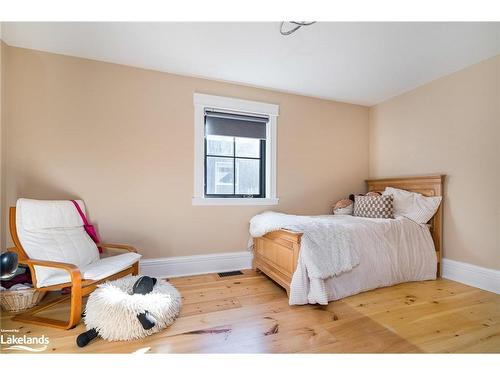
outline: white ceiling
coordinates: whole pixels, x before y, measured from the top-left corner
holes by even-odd
[[[2,39],[10,45],[46,51],[174,73],[233,82],[305,95],[366,105],[373,105],[442,76],[493,56],[500,54],[500,23],[348,23],[320,22],[285,37],[279,34],[279,22],[267,22],[159,23],[2,23]]]

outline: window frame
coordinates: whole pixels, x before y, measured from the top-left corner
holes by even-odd
[[[276,149],[277,119],[280,110],[278,105],[224,97],[195,93],[193,97],[194,109],[194,155],[194,194],[192,200],[192,205],[277,205],[279,200],[276,196]],[[205,113],[206,109],[226,112],[241,113],[251,115],[263,115],[269,118],[266,128],[265,153],[261,156],[264,160],[265,168],[261,168],[261,180],[265,180],[264,191],[258,196],[249,197],[242,195],[218,196],[205,193],[206,169]],[[236,169],[234,173],[236,179]]]

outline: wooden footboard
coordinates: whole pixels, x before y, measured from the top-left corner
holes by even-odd
[[[297,266],[298,259],[300,248],[300,244],[302,233],[298,233],[286,230],[280,230],[271,232],[262,237],[254,238],[254,252],[253,265],[255,270],[260,270],[286,289],[289,294],[292,276]]]

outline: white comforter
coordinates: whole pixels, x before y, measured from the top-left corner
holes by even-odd
[[[258,215],[251,220],[250,233],[254,238],[277,229],[288,229],[304,233],[301,244],[301,250],[297,268],[293,276],[290,291],[289,304],[317,303],[322,304],[364,291],[408,281],[436,279],[436,256],[432,239],[428,228],[403,217],[395,219],[371,219],[346,215],[300,216],[271,213]],[[329,238],[331,243],[325,245]]]
[[[301,240],[301,248],[300,257],[307,266],[308,274],[312,277],[324,279],[350,270],[359,264],[359,255],[354,246],[358,228],[354,228],[350,223],[337,220],[331,220],[329,216],[304,216],[290,215],[274,212],[265,212],[253,217],[250,222],[250,233],[252,237],[259,237],[269,232],[283,228],[303,233]]]

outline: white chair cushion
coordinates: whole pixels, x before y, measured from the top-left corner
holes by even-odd
[[[91,264],[84,268],[83,273],[84,279],[99,280],[112,275],[127,268],[136,262],[141,258],[141,255],[133,252],[130,252],[122,254],[100,259],[100,260]]]
[[[35,231],[40,229],[63,228],[71,228],[83,226],[83,221],[76,208],[72,202],[67,200],[53,201],[45,200],[23,199],[18,199],[16,212],[22,216],[23,229]],[[77,201],[83,212],[85,212],[85,206],[82,200]]]
[[[119,255],[103,258],[99,260],[81,268],[80,270],[82,274],[82,279],[91,280],[101,280],[125,269],[131,266],[141,258],[141,255],[134,253],[125,253]],[[40,287],[70,282],[70,277],[68,272],[54,274],[47,278],[41,283],[37,280],[37,286]]]
[[[29,199],[18,199],[16,207],[16,221],[17,233],[21,244],[29,257],[33,259],[68,263],[76,265],[80,269],[99,260],[99,253],[96,245],[83,228],[83,222],[75,207],[71,201],[45,201]],[[52,268],[36,266],[35,269],[37,282],[37,286],[48,285],[46,280],[56,276],[68,276],[67,272]],[[85,207],[83,201],[77,201],[84,213]]]

